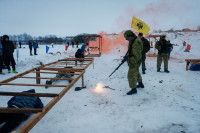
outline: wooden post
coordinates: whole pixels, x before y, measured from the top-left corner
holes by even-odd
[[[84,73],[82,76],[82,87],[84,87]]]
[[[38,68],[36,68],[36,77],[40,77],[40,72],[39,74],[40,69]],[[36,78],[36,84],[40,84],[40,78]]]

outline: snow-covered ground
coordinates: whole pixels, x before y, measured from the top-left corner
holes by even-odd
[[[96,57],[94,61],[94,70],[92,65],[87,68],[85,75],[85,84],[87,88],[80,91],[74,91],[75,87],[81,87],[81,80],[78,81],[68,92],[36,125],[30,132],[33,133],[112,133],[182,133],[200,133],[200,89],[199,85],[200,75],[200,71],[185,71],[186,66],[185,59],[188,58],[196,58],[200,59],[200,33],[196,33],[181,33],[175,34],[173,33],[167,34],[168,39],[174,44],[178,44],[180,46],[174,46],[169,63],[169,69],[170,73],[158,73],[156,67],[156,57],[147,57],[146,62],[147,71],[145,75],[142,75],[143,81],[145,88],[139,89],[137,94],[129,96],[126,95],[126,92],[130,91],[127,78],[128,65],[125,63],[109,78],[110,73],[119,65],[121,56],[125,55],[117,50],[108,54],[104,54],[100,57]],[[20,73],[40,65],[40,61],[45,64],[51,62],[74,55],[76,48],[69,47],[68,51],[65,53],[65,45],[56,45],[48,52],[52,52],[56,55],[46,54],[45,51],[45,45],[39,47],[37,56],[30,56],[28,46],[19,50],[20,54],[17,65],[17,69]],[[11,91],[15,90],[22,91],[34,88],[38,92],[57,92],[57,90],[33,87],[5,86],[0,86],[1,91]],[[183,52],[182,47],[182,42],[184,41],[191,46],[191,52]],[[1,107],[5,107],[10,97],[1,96]],[[0,81],[16,75],[12,73],[8,74],[6,69],[4,71],[7,75],[0,75]],[[49,99],[41,98],[44,104],[48,103]],[[62,54],[56,54],[58,50]]]

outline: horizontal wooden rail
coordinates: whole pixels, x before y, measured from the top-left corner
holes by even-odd
[[[37,72],[35,71],[30,73],[38,73],[51,74],[59,74],[72,75],[79,75],[81,73],[63,73],[51,72],[45,72],[39,71]]]
[[[59,96],[59,94],[51,93],[33,93],[19,92],[0,92],[0,95],[3,96],[21,96],[36,97],[54,97]]]
[[[0,83],[0,85],[8,85],[21,86],[32,86],[45,87],[45,86],[50,87],[67,87],[67,85],[52,85],[38,84],[27,84],[13,83]]]
[[[62,80],[74,80],[71,78],[55,78],[41,77],[19,77],[17,78],[21,78],[34,79],[49,79]]]
[[[83,70],[81,69],[77,69],[63,68],[48,68],[42,67],[44,68],[40,68],[38,69],[43,70],[56,71],[60,71],[73,72],[81,72]]]
[[[18,75],[19,76],[22,76],[27,74],[35,70],[35,68],[31,69],[22,73],[8,79],[1,81],[0,83],[6,83],[16,79]]]
[[[44,68],[56,68],[56,67],[60,68],[64,68],[65,66],[61,66],[55,65],[57,66],[48,66]],[[76,66],[66,66],[68,67],[74,67],[72,68],[68,68],[71,69],[77,69],[79,67],[85,67],[83,66],[78,65]]]
[[[0,113],[36,113],[44,111],[43,110],[43,109],[28,108],[4,108],[0,107]]]

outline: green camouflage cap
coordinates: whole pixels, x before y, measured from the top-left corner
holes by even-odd
[[[126,32],[125,30],[124,36],[130,36],[135,37],[136,36],[131,30],[127,30]]]

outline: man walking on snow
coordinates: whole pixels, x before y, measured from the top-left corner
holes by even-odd
[[[142,41],[130,30],[127,30],[124,34],[125,39],[129,41],[128,54],[128,64],[129,68],[128,73],[128,77],[129,85],[131,89],[132,90],[127,93],[127,95],[137,94],[137,89],[135,88],[140,88],[138,87],[144,88],[144,86],[142,82],[142,78],[139,72],[139,68],[141,64],[142,53],[143,47]],[[137,82],[139,83],[137,86]]]
[[[143,74],[145,74],[146,66],[145,67],[146,54],[150,49],[150,45],[149,41],[145,38],[143,37],[143,33],[139,33],[138,36],[142,41],[143,45],[142,56],[142,70]]]

